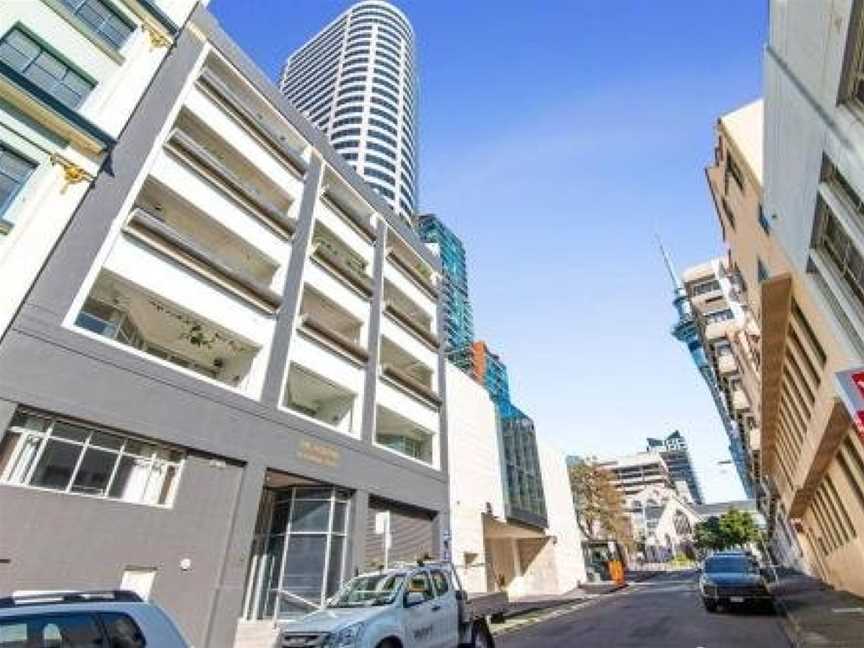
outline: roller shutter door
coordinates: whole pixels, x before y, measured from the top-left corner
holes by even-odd
[[[434,521],[435,514],[429,511],[375,498],[370,498],[367,523],[365,562],[364,567],[368,568],[383,564],[384,556],[384,536],[375,534],[375,514],[390,510],[392,543],[390,553],[390,561],[412,561],[427,554],[434,556]]]

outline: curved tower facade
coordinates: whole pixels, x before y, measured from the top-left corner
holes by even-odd
[[[321,130],[328,136],[333,145],[370,185],[387,200],[397,214],[410,222],[417,209],[418,160],[417,156],[418,104],[419,97],[415,37],[410,21],[398,8],[383,0],[365,0],[350,7],[288,58],[284,66],[280,86],[282,93]]]

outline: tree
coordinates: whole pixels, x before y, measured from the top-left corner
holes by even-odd
[[[733,547],[742,547],[751,542],[755,542],[759,537],[759,531],[750,513],[732,508],[720,517],[712,516],[702,522],[697,523],[694,530],[695,544],[701,551],[719,551]]]
[[[585,537],[590,540],[613,539],[629,547],[633,545],[632,525],[623,508],[621,495],[613,485],[611,473],[600,467],[591,459],[576,458],[569,466],[570,482],[579,525]]]

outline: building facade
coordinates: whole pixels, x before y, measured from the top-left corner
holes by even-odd
[[[473,342],[470,346],[457,349],[451,354],[452,360],[457,366],[483,384],[496,403],[510,403],[509,381],[506,366],[498,355],[491,351],[485,342],[477,340]]]
[[[703,499],[700,484],[693,466],[686,440],[680,432],[676,430],[664,439],[648,438],[648,452],[657,452],[662,456],[668,468],[671,479],[682,496],[689,497],[695,504],[703,504]]]
[[[471,592],[507,591],[511,596],[558,595],[573,589],[586,579],[581,544],[582,540],[572,503],[568,473],[564,457],[558,450],[535,438],[531,447],[536,448],[537,477],[546,487],[541,493],[543,520],[532,517],[529,524],[513,507],[513,495],[508,488],[508,470],[512,470],[512,459],[508,460],[506,446],[499,429],[498,408],[484,387],[451,363],[447,363],[446,373],[448,400],[447,417],[450,476],[450,515],[452,539],[452,557],[464,586]]]
[[[672,329],[672,335],[686,346],[692,360],[707,386],[729,440],[729,451],[745,491],[752,488],[748,477],[747,460],[736,424],[729,413],[729,405],[721,390],[721,384],[708,352],[711,348],[710,344],[706,347],[703,331],[707,323],[703,320],[700,325],[699,314],[694,308],[690,293],[675,270],[670,257],[661,243],[661,250],[667,270],[673,285],[673,304],[679,317]],[[713,266],[708,266],[698,271],[706,273],[704,288],[715,290],[714,277],[709,275],[714,272]],[[697,281],[689,290],[702,290],[703,286]],[[700,275],[697,273],[694,278],[698,280]]]
[[[328,136],[334,147],[403,219],[410,222],[418,207],[418,125],[419,91],[416,43],[413,27],[403,12],[385,0],[364,0],[347,9],[286,60],[281,79],[281,92],[316,126]]]
[[[6,3],[0,9],[0,92],[4,100],[0,106],[0,273],[15,280],[5,282],[0,295],[0,333],[2,337],[50,251],[99,172],[109,158],[118,137],[172,45],[179,29],[196,3],[192,0],[142,2],[99,0],[85,2],[43,1]]]
[[[111,152],[111,172],[99,173],[58,240],[0,346],[0,520],[0,553],[0,583],[7,589],[39,589],[72,588],[133,587],[166,608],[195,646],[228,646],[240,634],[316,608],[352,573],[387,562],[440,554],[449,527],[447,426],[439,293],[440,263],[413,231],[267,79],[200,5],[176,36],[169,52]],[[52,532],[33,534],[48,521]]]
[[[675,489],[652,485],[627,498],[624,506],[630,517],[638,550],[642,552],[642,559],[648,562],[666,562],[678,556],[684,556],[691,559],[696,557],[694,542],[694,528],[702,519],[692,501],[684,497]]]
[[[422,214],[417,217],[417,230],[422,240],[429,244],[440,257],[442,266],[442,295],[444,318],[445,348],[449,358],[461,358],[474,342],[473,312],[469,297],[467,263],[465,248],[460,239],[434,214]]]
[[[864,159],[861,155],[860,109],[863,34],[860,3],[850,1],[831,4],[772,2],[769,41],[765,51],[765,108],[748,106],[718,120],[714,163],[707,170],[730,260],[756,324],[753,337],[759,342],[753,357],[758,368],[760,502],[777,557],[800,566],[837,587],[864,594],[864,544],[864,445],[841,398],[837,374],[864,365],[864,301],[861,297],[861,272],[864,244],[859,197],[864,186]]]
[[[606,470],[610,473],[613,486],[619,491],[625,501],[648,487],[656,487],[670,489],[674,487],[666,462],[657,452],[643,452],[597,462],[598,467]]]

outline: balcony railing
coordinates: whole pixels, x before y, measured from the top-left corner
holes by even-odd
[[[439,296],[438,289],[431,280],[391,249],[392,250],[388,250],[387,257],[398,267],[404,272],[422,289],[433,299],[437,300]]]
[[[183,264],[208,279],[215,275],[220,285],[226,285],[229,289],[266,310],[274,311],[282,304],[282,296],[240,269],[221,259],[211,250],[206,249],[197,242],[176,230],[169,224],[141,208],[136,208],[132,213],[124,231],[130,235],[161,252],[163,246],[167,246]]]
[[[298,175],[302,178],[308,170],[308,164],[299,152],[285,143],[284,138],[269,128],[227,85],[213,70],[205,67],[199,78],[199,83],[237,118],[239,122],[261,139]]]
[[[295,221],[287,216],[257,191],[252,188],[232,171],[220,160],[212,154],[203,146],[199,144],[187,133],[178,129],[171,136],[169,144],[184,157],[188,158],[195,164],[224,185],[244,203],[266,219],[268,223],[284,235],[291,239],[296,230]]]
[[[442,400],[438,394],[430,388],[406,372],[390,364],[381,364],[381,374],[398,384],[398,386],[416,395],[438,407],[442,404]]]
[[[389,301],[385,301],[383,311],[405,327],[433,349],[437,351],[440,343],[438,336],[416,321],[408,314],[401,310],[395,302]]]
[[[313,242],[313,247],[312,257],[330,271],[335,274],[357,292],[367,299],[371,298],[373,291],[373,281],[366,273],[353,267],[348,259],[331,245],[325,241],[318,239]]]
[[[371,224],[371,219],[367,216],[362,216],[336,196],[330,188],[325,186],[322,198],[325,204],[339,215],[353,227],[359,231],[365,238],[370,241],[376,241],[377,235]]]
[[[310,336],[320,340],[329,346],[336,347],[337,351],[346,353],[353,359],[361,363],[366,363],[369,359],[369,352],[353,340],[329,327],[321,320],[308,313],[301,315],[299,323],[299,329],[303,332]]]

